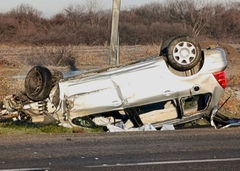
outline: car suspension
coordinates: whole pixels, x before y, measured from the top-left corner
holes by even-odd
[[[39,115],[40,114],[43,115],[41,114],[46,114],[48,112],[47,101],[45,100],[46,101],[42,101],[38,102]]]

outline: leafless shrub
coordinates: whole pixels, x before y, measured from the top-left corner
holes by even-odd
[[[32,49],[31,56],[27,57],[28,65],[35,65],[54,66],[66,66],[75,64],[76,60],[74,53],[71,47],[72,46],[47,46],[43,47],[33,47]]]
[[[5,97],[11,94],[17,94],[22,91],[24,90],[24,79],[14,79],[13,77],[7,76],[0,76],[0,101],[2,101],[4,97]]]
[[[165,37],[169,37],[173,35],[184,35],[186,34],[198,37],[218,40],[233,43],[240,43],[240,37],[239,33],[240,25],[238,17],[240,13],[239,2],[232,0],[227,2],[198,0],[167,0],[164,2],[146,4],[138,7],[125,8],[120,13],[120,24],[119,29],[120,43],[123,45],[136,45],[157,44],[161,42]],[[5,43],[31,45],[56,45],[61,46],[72,45],[76,46],[81,45],[88,45],[92,46],[101,45],[109,45],[111,26],[111,10],[105,10],[101,0],[87,0],[82,4],[71,4],[65,8],[62,12],[57,14],[49,19],[43,18],[42,13],[28,4],[22,4],[6,13],[0,14],[0,42]]]

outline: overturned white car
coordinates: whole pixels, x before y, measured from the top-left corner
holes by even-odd
[[[58,72],[53,72],[42,66],[34,66],[28,73],[25,80],[25,93],[15,96],[14,95],[6,97],[3,103],[2,117],[14,113],[19,120],[43,121],[44,116],[45,122],[52,121],[65,126],[88,126],[92,124],[99,125],[114,124],[119,121],[124,122],[127,128],[139,127],[145,124],[152,124],[156,129],[160,128],[165,124],[170,124],[177,125],[193,121],[206,115],[210,116],[212,111],[218,110],[218,103],[227,85],[227,80],[225,72],[227,65],[227,61],[225,52],[222,48],[206,49],[201,49],[198,43],[193,39],[189,37],[179,37],[175,38],[171,38],[163,43],[159,56],[146,58],[143,60],[121,65],[88,72],[74,76],[65,78]]]

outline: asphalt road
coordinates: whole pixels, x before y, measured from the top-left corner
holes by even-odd
[[[145,170],[162,170],[166,171],[171,170],[198,170],[214,170],[218,171],[223,170],[231,170],[235,171],[240,169],[240,139],[239,128],[230,128],[223,130],[216,130],[212,128],[207,128],[203,129],[180,130],[170,131],[131,132],[115,133],[91,133],[59,134],[23,135],[0,135],[0,171],[5,170],[84,170],[126,170]]]

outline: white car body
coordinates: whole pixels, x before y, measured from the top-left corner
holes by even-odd
[[[65,126],[87,126],[89,122],[98,125],[114,124],[119,120],[125,123],[128,128],[135,127],[140,127],[145,124],[151,124],[156,128],[160,128],[165,124],[170,124],[177,125],[193,121],[199,119],[205,115],[212,116],[216,114],[219,101],[227,85],[227,80],[225,70],[228,64],[225,51],[221,48],[218,48],[201,50],[199,44],[191,38],[187,37],[178,37],[164,42],[161,48],[159,56],[146,58],[142,60],[110,67],[98,70],[91,71],[74,76],[62,78],[62,73],[55,73],[42,66],[34,66],[28,73],[25,79],[25,93],[18,96],[14,95],[5,97],[0,118],[15,117],[21,120],[42,121],[48,123],[53,121]]]
[[[210,94],[210,98],[204,111],[204,112],[209,114],[213,108],[217,106],[224,89],[215,78],[214,73],[220,72],[225,70],[227,66],[227,62],[226,55],[223,49],[218,48],[212,49],[204,50],[204,61],[199,71],[190,76],[183,76],[184,71],[179,74],[174,73],[175,71],[169,67],[162,56],[148,58],[131,64],[108,68],[103,71],[93,71],[61,80],[56,87],[59,87],[60,92],[61,108],[60,112],[62,113],[66,120],[71,120],[77,117],[94,116],[92,117],[102,116],[103,113],[114,111],[123,111],[126,109],[144,106],[150,104],[174,100],[182,101],[181,99],[203,94]],[[170,117],[165,116],[166,120],[179,118],[176,111],[174,115],[169,114]],[[160,111],[155,112],[155,113],[152,121],[148,120],[150,122],[155,123],[159,121],[156,117]],[[160,119],[160,121],[164,121],[164,119]],[[184,112],[181,116],[184,117]],[[53,90],[52,95],[55,94]]]

